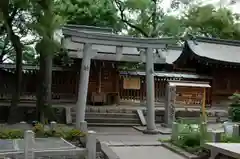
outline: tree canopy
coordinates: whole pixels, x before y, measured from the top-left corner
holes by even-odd
[[[204,6],[199,6],[190,8],[188,11],[182,18],[183,23],[185,28],[190,28],[190,33],[196,35],[204,36],[209,37],[227,39],[240,40],[240,30],[239,15],[234,13],[230,10],[226,8],[217,8],[219,9],[213,8],[215,7],[211,5],[208,5]]]
[[[53,12],[57,15],[65,19],[65,22],[69,24],[76,24],[112,28],[116,32],[121,32],[132,36],[143,37],[172,37],[179,39],[189,34],[196,36],[202,36],[229,39],[240,39],[239,15],[226,8],[217,8],[212,5],[203,5],[200,0],[173,0],[169,8],[167,9],[163,7],[163,0],[90,0],[55,0],[53,6]],[[38,37],[27,24],[31,22],[34,13],[32,12],[36,6],[31,6],[31,3],[38,0],[12,0],[7,10],[2,7],[0,17],[0,63],[8,61],[15,61],[16,57],[15,50],[9,37],[6,28],[3,22],[5,13],[8,13],[8,17],[11,22],[14,33],[18,35],[23,46],[23,59],[24,63],[37,64],[38,60],[36,52],[31,45],[39,40],[34,38],[29,41],[29,34],[32,37]],[[1,1],[1,6],[6,6],[5,1]]]
[[[217,38],[230,39],[239,39],[239,15],[234,13],[230,10],[225,7],[221,8],[217,8],[212,5],[203,5],[202,1],[196,0],[191,1],[187,0],[176,0],[172,1],[170,8],[166,10],[162,6],[163,0],[114,0],[115,3],[120,13],[121,20],[128,25],[128,34],[135,36],[156,37],[172,37],[179,38],[185,35],[189,34],[199,36],[213,37]]]
[[[120,19],[117,13],[117,9],[116,8],[111,1],[107,0],[59,0],[55,2],[55,13],[63,17],[67,17],[67,23],[71,24],[82,25],[94,26],[103,27],[107,27],[112,28],[116,31],[121,31],[122,27]]]

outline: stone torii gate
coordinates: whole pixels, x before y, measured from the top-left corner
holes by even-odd
[[[154,97],[155,99],[154,90],[154,70],[153,65],[155,62],[160,63],[165,63],[165,58],[161,55],[153,52],[157,49],[162,49],[166,48],[166,44],[170,44],[173,43],[173,39],[167,38],[162,39],[150,38],[138,38],[116,35],[109,33],[101,33],[97,32],[93,33],[77,29],[70,28],[66,26],[62,30],[66,40],[67,38],[67,43],[71,45],[70,43],[75,43],[75,45],[83,45],[82,51],[80,47],[79,48],[78,54],[81,54],[82,62],[81,67],[79,87],[78,94],[78,98],[76,108],[76,128],[83,130],[87,130],[87,124],[85,120],[85,114],[87,95],[89,79],[89,75],[91,60],[98,56],[98,52],[102,52],[100,46],[107,46],[112,47],[112,46],[116,47],[114,54],[111,59],[106,59],[104,60],[121,61],[131,61],[146,62],[146,72],[147,94],[147,128],[145,133],[157,133],[155,122],[155,114]],[[124,47],[142,49],[144,50],[144,54],[141,53],[141,57],[138,59],[134,59],[129,56],[124,58],[123,49]],[[69,50],[72,47],[67,46]]]

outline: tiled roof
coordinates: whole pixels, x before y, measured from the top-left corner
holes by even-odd
[[[193,55],[193,56],[206,61],[207,62],[221,62],[231,64],[240,64],[240,41],[227,40],[210,38],[201,38],[197,37],[196,39],[188,40],[185,42],[185,46],[182,53],[177,60],[183,59],[182,60],[186,59],[186,56],[190,56]]]

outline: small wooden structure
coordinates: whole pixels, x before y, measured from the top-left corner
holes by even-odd
[[[175,108],[179,106],[179,105],[184,106],[182,105],[189,106],[193,106],[193,107],[201,109],[204,117],[207,116],[203,113],[205,113],[206,90],[210,88],[211,86],[207,83],[202,82],[184,81],[169,81],[167,86],[166,88],[166,92],[165,111],[165,124],[167,127],[171,127],[173,122],[175,121]]]

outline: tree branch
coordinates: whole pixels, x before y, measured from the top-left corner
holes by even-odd
[[[124,12],[124,8],[122,6],[120,1],[116,0],[114,0],[118,9],[120,12],[121,20],[129,26],[134,29],[138,31],[145,37],[149,37],[150,36],[139,27],[129,22],[125,17]]]
[[[150,35],[151,37],[155,37],[156,36],[157,28],[157,21],[156,23],[157,19],[157,16],[156,18],[157,14],[157,4],[156,0],[153,0],[154,6],[152,14],[151,18],[152,16],[152,23],[153,29]]]
[[[7,54],[7,51],[5,50],[9,42],[9,39],[7,35],[5,39],[4,38],[4,43],[0,57],[0,62],[1,60],[3,57],[3,56]]]

